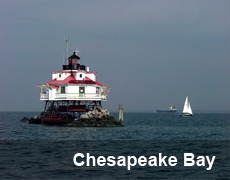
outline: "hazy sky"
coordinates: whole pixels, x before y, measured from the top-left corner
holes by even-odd
[[[39,100],[40,88],[35,88],[36,84],[40,86],[51,79],[51,71],[62,70],[63,55],[66,51],[66,45],[63,37],[69,37],[69,56],[78,47],[80,51],[81,63],[89,67],[91,71],[97,71],[97,81],[104,85],[112,87],[108,96],[108,101],[103,103],[103,108],[112,111],[118,111],[119,104],[123,104],[125,111],[153,111],[159,108],[166,109],[173,104],[181,111],[187,94],[194,110],[230,110],[230,0],[224,0],[115,0],[0,0],[1,32],[1,100],[0,111],[43,111],[45,102]]]

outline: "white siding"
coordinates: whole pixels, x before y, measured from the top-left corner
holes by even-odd
[[[96,93],[96,87],[94,86],[87,86],[85,89],[85,93]]]
[[[57,73],[57,80],[63,80],[64,79],[62,73]]]
[[[96,86],[78,85],[80,86],[73,85],[70,85],[66,86],[66,93],[79,93],[79,87],[85,87],[85,93],[96,93]]]
[[[49,91],[49,100],[55,100],[55,98],[56,88],[50,88]]]
[[[96,81],[96,75],[92,73],[87,73],[87,75],[86,76],[94,81]]]
[[[68,91],[65,92],[67,93],[79,93],[79,86],[77,86],[69,85],[68,87]]]
[[[69,76],[70,75],[72,74],[70,73],[63,73],[63,80]]]
[[[55,73],[52,74],[52,79],[53,79],[57,78],[57,74]]]
[[[57,75],[57,80],[63,80],[68,77],[71,73],[64,73],[61,72],[57,73],[56,77]]]
[[[76,77],[75,75],[76,80],[84,80],[85,76],[85,72],[80,72],[76,73]],[[80,76],[81,74],[81,78]]]

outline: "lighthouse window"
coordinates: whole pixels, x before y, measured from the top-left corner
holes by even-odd
[[[65,87],[61,87],[61,93],[65,93]]]
[[[61,74],[59,74],[59,78],[61,78]]]
[[[82,74],[78,75],[81,77],[79,78],[82,78]]]

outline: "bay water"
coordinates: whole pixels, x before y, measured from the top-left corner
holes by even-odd
[[[178,113],[170,114],[148,113],[124,113],[124,127],[99,128],[97,127],[84,128],[30,124],[27,122],[19,122],[24,117],[32,117],[41,113],[35,112],[0,112],[1,148],[1,166],[0,170],[2,179],[226,179],[230,179],[230,113],[197,113],[190,117],[180,117]],[[123,166],[116,165],[112,167],[107,165],[101,166],[86,165],[79,167],[74,164],[73,158],[76,153],[81,153],[85,155],[89,153],[93,156],[97,157],[102,156],[106,157],[111,156],[117,157],[122,156],[126,157],[131,156],[139,157],[144,155],[147,159],[151,156],[155,156],[159,159],[159,152],[162,156],[166,156],[166,164],[154,166],[145,165],[145,166],[136,165],[127,170],[127,164]],[[205,165],[200,166],[195,163],[194,166],[184,166],[184,153],[193,153],[195,157],[202,156],[216,157],[211,170],[207,170],[208,166],[207,160]],[[171,156],[177,157],[177,166],[169,166],[167,159]],[[113,112],[114,117],[118,120],[118,113]]]

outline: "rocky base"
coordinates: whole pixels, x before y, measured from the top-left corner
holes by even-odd
[[[75,120],[70,123],[64,126],[71,127],[114,127],[123,126],[123,123],[121,122],[117,122],[115,118],[111,115],[109,116],[108,116],[100,118],[80,118]]]
[[[123,123],[121,122],[117,122],[115,118],[111,115],[108,114],[110,113],[106,110],[101,109],[103,108],[97,107],[92,111],[90,111],[84,114],[78,119],[76,119],[70,123],[69,123],[65,126],[72,127],[112,127],[123,126]]]
[[[42,124],[42,117],[40,116],[33,116],[35,117],[31,117],[29,121],[29,124]]]
[[[30,120],[26,117],[24,117],[24,118],[19,121],[22,122],[26,122]]]
[[[27,117],[24,117],[24,118],[19,121],[21,122],[29,122],[29,124],[42,124],[42,117],[40,116],[33,116],[35,117],[31,117],[29,120]]]
[[[118,122],[113,116],[114,115],[110,115],[108,111],[103,109],[99,107],[98,107],[91,111],[90,111],[82,115],[81,116],[79,119],[75,118],[74,120],[67,124],[63,124],[64,126],[69,127],[114,127],[123,126],[123,122],[121,121]],[[42,124],[42,118],[43,112],[39,115],[41,116],[36,116],[32,117],[29,119],[26,117],[19,121],[24,122],[29,122],[29,124]],[[55,121],[51,124],[55,125]],[[61,124],[57,122],[56,124]],[[71,117],[69,118],[73,118],[75,117]]]

